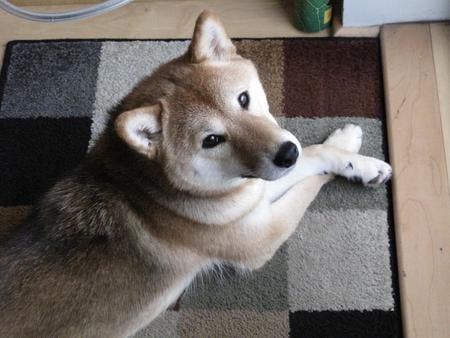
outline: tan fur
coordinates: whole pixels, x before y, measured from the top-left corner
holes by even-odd
[[[252,269],[261,267],[293,232],[306,209],[323,185],[333,177],[322,172],[352,177],[354,170],[365,183],[384,180],[390,172],[381,161],[356,155],[360,145],[360,129],[349,126],[330,138],[327,144],[304,149],[301,164],[288,169],[276,167],[272,162],[282,144],[289,141],[301,148],[295,137],[279,127],[271,114],[255,68],[251,62],[238,56],[217,17],[205,11],[197,21],[192,44],[185,55],[161,67],[137,86],[111,114],[109,125],[81,165],[66,178],[57,183],[41,200],[27,222],[0,239],[0,336],[67,337],[123,337],[131,335],[150,322],[176,300],[200,270],[225,262]],[[212,149],[202,149],[202,141],[210,134],[223,134],[226,142]],[[243,90],[250,92],[250,106],[245,110],[236,99]],[[385,176],[369,176],[384,169]],[[349,170],[348,162],[353,161],[355,169]]]

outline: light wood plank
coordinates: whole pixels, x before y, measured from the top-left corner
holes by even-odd
[[[445,23],[436,23],[430,25],[434,61],[440,109],[446,157],[448,181],[450,185],[450,22]]]
[[[406,337],[413,338],[449,337],[450,328],[450,202],[446,170],[442,131],[429,25],[410,24],[412,25],[389,25],[382,28],[381,35],[387,111],[388,117],[388,134],[391,160],[395,174],[393,182],[395,218],[403,323]]]
[[[202,10],[208,8],[217,12],[224,23],[228,33],[232,37],[250,37],[254,38],[273,37],[322,37],[330,35],[330,29],[317,33],[305,33],[298,30],[292,25],[291,18],[292,10],[279,0],[232,0],[224,1],[220,0],[186,1],[179,0],[163,1],[149,1],[143,2],[136,2],[104,15],[81,21],[58,23],[40,23],[22,20],[0,10],[0,58],[3,58],[3,51],[7,41],[18,39],[44,39],[87,38],[190,38],[192,33],[195,20]],[[45,11],[62,11],[81,7],[74,5],[50,6],[26,7],[34,10]]]

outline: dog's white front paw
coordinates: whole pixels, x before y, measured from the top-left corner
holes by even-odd
[[[341,128],[336,130],[328,137],[324,143],[325,144],[344,150],[354,153],[358,153],[361,147],[363,134],[362,130],[359,126],[352,124],[348,124]]]
[[[381,160],[372,157],[360,156],[357,160],[349,163],[346,168],[346,177],[350,180],[357,181],[361,181],[364,185],[373,187],[377,186],[386,182],[391,178],[392,174],[392,167],[387,163]]]

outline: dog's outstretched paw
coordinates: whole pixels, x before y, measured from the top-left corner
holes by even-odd
[[[392,176],[392,167],[387,163],[381,160],[375,158],[369,157],[361,157],[361,159],[357,160],[356,163],[351,163],[346,169],[348,172],[348,179],[354,181],[358,181],[362,182],[365,186],[374,187],[381,185],[388,181]]]
[[[348,124],[341,128],[337,129],[327,138],[324,144],[328,145],[344,150],[354,153],[358,153],[361,147],[363,134],[362,130],[359,126],[352,124]]]

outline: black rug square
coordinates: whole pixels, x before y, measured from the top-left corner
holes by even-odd
[[[365,338],[402,337],[398,325],[400,320],[398,312],[374,310],[372,311],[313,311],[315,312],[299,311],[294,313],[290,313],[289,318],[291,331],[289,335],[293,338]]]
[[[24,205],[31,204],[54,183],[58,177],[76,166],[85,155],[90,137],[90,118],[85,117],[58,119],[43,118],[33,119],[0,119],[0,206]]]

